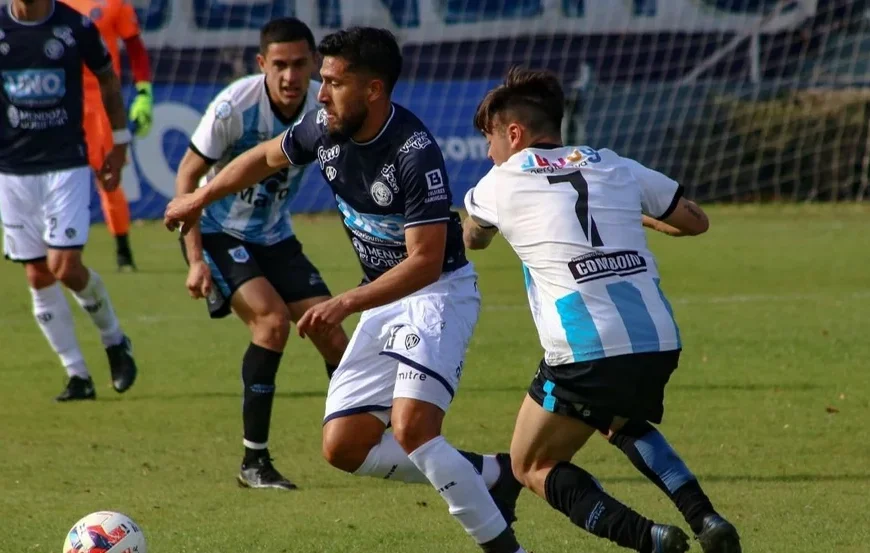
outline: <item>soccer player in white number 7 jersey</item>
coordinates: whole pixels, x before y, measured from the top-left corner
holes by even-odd
[[[646,243],[644,225],[674,235],[700,235],[709,225],[701,208],[682,197],[682,189],[675,181],[611,151],[561,145],[560,134],[564,97],[559,81],[551,73],[514,68],[502,85],[489,92],[478,108],[474,125],[486,136],[494,167],[464,198],[469,217],[464,220],[464,241],[468,249],[483,249],[499,230],[522,261],[530,307],[545,353],[518,416],[511,447],[512,468],[518,480],[586,531],[642,553],[676,553],[689,550],[688,536],[678,527],[653,523],[608,495],[591,475],[570,461],[597,429],[676,504],[707,553],[737,553],[741,550],[736,528],[717,514],[695,477],[653,424],[662,421],[664,388],[680,357],[680,333],[660,283],[656,262]]]

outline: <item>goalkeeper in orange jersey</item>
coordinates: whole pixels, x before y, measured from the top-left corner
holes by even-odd
[[[115,72],[120,75],[119,41],[123,41],[127,51],[137,93],[130,108],[129,119],[133,124],[136,136],[143,137],[149,132],[152,122],[152,94],[150,61],[142,39],[136,14],[128,0],[61,0],[90,18],[96,25],[111,55]],[[98,81],[89,69],[83,68],[85,74],[84,87],[84,127],[90,166],[98,172],[113,146],[112,130],[102,102]],[[110,192],[97,185],[102,209],[109,230],[116,240],[116,257],[119,270],[125,268],[136,269],[129,242],[130,212],[127,201],[121,186]]]

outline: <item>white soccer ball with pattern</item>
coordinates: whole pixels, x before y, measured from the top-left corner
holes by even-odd
[[[62,553],[147,553],[146,541],[142,532],[138,525],[126,515],[110,511],[100,511],[88,515],[77,521],[69,531],[64,542]]]

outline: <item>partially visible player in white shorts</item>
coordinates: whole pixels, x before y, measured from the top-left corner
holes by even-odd
[[[46,260],[48,248],[58,249],[83,248],[87,241],[90,224],[90,194],[93,171],[86,166],[34,175],[0,174],[0,218],[3,222],[3,251],[7,259],[22,263]]]
[[[3,87],[0,91],[0,217],[3,223],[3,250],[7,259],[23,263],[32,298],[34,318],[70,377],[64,390],[55,399],[59,401],[95,399],[95,388],[76,338],[70,308],[58,281],[68,288],[99,330],[108,356],[114,390],[124,392],[134,383],[136,372],[130,342],[121,329],[100,276],[82,264],[81,252],[89,235],[92,171],[89,166],[83,128],[83,67],[93,72],[99,82],[106,111],[112,123],[114,145],[100,173],[100,185],[109,192],[117,188],[130,136],[118,77],[113,71],[111,58],[94,24],[69,6],[49,0],[14,1],[0,11],[0,36],[4,36]]]
[[[330,382],[324,422],[351,414],[368,412],[382,420],[385,424],[389,423],[393,398],[411,398],[434,404],[446,413],[454,397],[460,381],[465,353],[479,316],[481,299],[477,287],[477,275],[470,263],[455,271],[444,274],[438,281],[396,302],[362,312],[361,317],[338,368]]]

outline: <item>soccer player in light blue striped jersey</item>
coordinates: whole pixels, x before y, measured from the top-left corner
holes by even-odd
[[[297,191],[305,168],[286,168],[257,183],[210,205],[182,240],[183,250],[190,267],[186,285],[192,298],[206,297],[211,318],[221,318],[233,311],[250,329],[251,341],[242,360],[244,445],[245,453],[238,481],[243,487],[289,489],[297,487],[273,467],[267,446],[277,370],[289,335],[290,321],[298,321],[307,309],[332,297],[318,270],[306,257],[291,225],[290,204]],[[220,92],[210,104],[191,138],[190,146],[179,167],[176,186],[179,195],[192,192],[198,187],[208,187],[233,159],[253,147],[284,133],[308,111],[319,106],[316,99],[320,84],[309,79],[315,68],[313,35],[307,25],[294,17],[271,20],[262,29],[258,60],[262,73],[239,79]],[[340,325],[324,332],[316,332],[310,337],[325,359],[329,377],[341,359],[348,340]]]
[[[495,166],[464,198],[469,215],[463,223],[466,248],[484,249],[500,231],[522,262],[529,303],[545,353],[518,416],[511,447],[513,469],[517,479],[586,531],[642,553],[680,553],[689,549],[688,536],[678,527],[653,523],[608,495],[591,475],[570,461],[597,429],[676,504],[707,553],[739,553],[740,546],[736,528],[717,514],[695,477],[653,424],[662,421],[664,388],[678,361],[682,346],[678,326],[662,288],[655,260],[647,246],[644,226],[674,235],[696,235],[708,230],[708,218],[698,206],[682,197],[682,188],[674,180],[611,151],[562,144],[560,137],[564,98],[558,79],[550,73],[514,68],[502,85],[489,92],[478,108],[474,125],[486,136]]]

